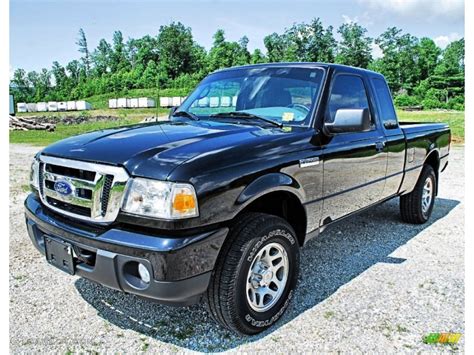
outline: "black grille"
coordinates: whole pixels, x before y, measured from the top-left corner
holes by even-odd
[[[84,216],[91,217],[91,209],[86,207],[79,206],[63,202],[50,197],[46,197],[48,204],[55,207],[65,211],[68,212]]]
[[[69,167],[61,166],[50,164],[46,164],[46,171],[52,173],[60,175],[65,176],[76,178],[89,181],[94,181],[96,173],[92,171],[90,171],[79,169]]]
[[[76,188],[76,196],[81,198],[91,200],[92,198],[92,190],[80,188]]]
[[[101,210],[102,216],[105,216],[106,214],[109,200],[111,188],[113,181],[113,175],[106,175],[102,194],[101,205]]]
[[[40,196],[42,202],[53,211],[80,220],[103,223],[110,223],[115,221],[120,208],[119,204],[121,196],[124,192],[122,186],[128,181],[128,175],[123,168],[95,163],[76,161],[46,156],[41,158],[41,173],[39,177],[41,181]],[[69,192],[69,197],[60,195]],[[121,187],[116,189],[115,184]],[[68,189],[66,184],[70,185]]]
[[[45,181],[44,182],[45,187],[51,190],[54,190],[54,185],[55,185],[54,181],[47,180]]]

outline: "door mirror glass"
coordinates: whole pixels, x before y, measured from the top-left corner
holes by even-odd
[[[370,116],[368,107],[361,109],[337,109],[333,122],[325,122],[325,128],[329,134],[345,133],[350,132],[361,132],[370,131],[371,127],[371,123]]]

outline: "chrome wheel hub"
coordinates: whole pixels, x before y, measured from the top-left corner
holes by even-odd
[[[423,213],[427,213],[430,207],[433,197],[433,182],[432,180],[429,176],[425,181],[423,188],[422,199],[422,209]]]
[[[282,245],[278,243],[271,243],[266,245],[257,253],[252,262],[247,276],[246,291],[247,299],[248,303],[252,309],[258,312],[265,312],[275,305],[283,293],[287,282],[289,269],[289,261],[287,253]]]

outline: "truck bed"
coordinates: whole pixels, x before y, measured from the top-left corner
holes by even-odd
[[[441,171],[446,167],[451,137],[451,133],[448,124],[440,123],[427,123],[405,122],[399,123],[406,140],[405,175],[400,192],[412,190],[427,159],[433,159],[439,162],[439,171]]]
[[[444,123],[414,122],[399,122],[399,124],[403,131],[407,134],[415,133],[420,132],[436,131],[445,132],[449,133],[449,125]]]

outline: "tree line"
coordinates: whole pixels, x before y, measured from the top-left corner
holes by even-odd
[[[192,30],[179,22],[161,26],[156,36],[147,35],[137,39],[131,38],[125,40],[121,31],[114,31],[111,43],[102,38],[96,48],[90,48],[84,30],[80,29],[76,43],[80,56],[64,66],[55,60],[51,68],[27,72],[22,68],[15,69],[9,90],[15,95],[17,102],[60,101],[80,99],[96,95],[113,93],[125,96],[129,90],[150,88],[190,90],[209,73],[221,68],[250,64],[287,61],[300,61],[337,63],[375,70],[385,75],[398,106],[421,105],[426,108],[464,109],[464,39],[452,42],[442,51],[431,38],[418,38],[395,27],[390,27],[376,38],[369,37],[365,28],[356,22],[345,23],[335,29],[331,26],[325,27],[318,17],[309,22],[296,24],[280,33],[272,33],[264,38],[265,53],[260,48],[250,52],[248,48],[248,37],[244,36],[238,41],[226,40],[224,31],[220,29],[214,34],[212,47],[208,51],[193,39]],[[383,55],[379,58],[372,58],[372,45],[378,45]],[[335,30],[340,39],[336,41]]]

